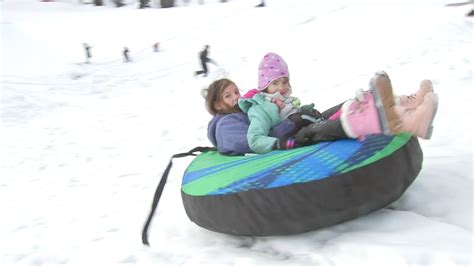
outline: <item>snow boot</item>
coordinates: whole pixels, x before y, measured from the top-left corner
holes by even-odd
[[[396,98],[397,101],[399,106],[407,107],[408,109],[412,109],[417,107],[421,105],[426,94],[430,92],[433,92],[433,88],[432,84],[430,80],[424,80],[420,82],[420,87],[418,90],[415,94],[407,95],[402,95]]]
[[[362,139],[367,135],[376,134],[382,134],[382,128],[380,121],[378,108],[371,93],[364,93],[361,98],[360,95],[355,99],[348,100],[342,105],[341,110],[340,120],[344,131],[348,137]]]
[[[428,92],[425,96],[421,105],[413,109],[409,109],[400,105],[396,109],[401,118],[401,126],[400,131],[404,132],[408,132],[420,138],[425,139],[430,139],[432,135],[433,127],[433,122],[437,111],[438,105],[438,98],[436,94],[432,92]]]
[[[395,109],[395,97],[394,97],[390,79],[386,73],[383,71],[381,72],[377,72],[370,82],[370,91],[373,96],[377,110],[379,114],[380,121],[380,125],[382,129],[382,134],[389,135],[396,134],[400,133],[401,122],[398,114]]]

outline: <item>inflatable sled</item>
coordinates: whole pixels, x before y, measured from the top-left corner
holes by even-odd
[[[248,236],[270,236],[300,233],[333,225],[356,218],[387,206],[397,200],[414,180],[422,168],[423,155],[417,139],[408,134],[401,134],[396,136],[370,136],[361,142],[354,140],[343,140],[322,143],[302,148],[283,151],[274,151],[268,154],[244,156],[223,156],[214,151],[203,152],[193,160],[184,173],[181,192],[184,205],[188,217],[199,226],[221,233]]]

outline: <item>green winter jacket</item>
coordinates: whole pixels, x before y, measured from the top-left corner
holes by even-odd
[[[251,98],[243,98],[239,99],[238,105],[243,112],[247,113],[250,123],[247,134],[247,138],[250,149],[254,152],[260,154],[272,151],[275,147],[278,140],[276,137],[269,137],[270,129],[276,125],[282,122],[277,105],[266,100],[262,94],[258,93]]]

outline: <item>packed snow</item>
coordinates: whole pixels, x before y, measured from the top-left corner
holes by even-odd
[[[131,0],[124,7],[116,8],[108,1],[100,7],[73,0],[46,2],[35,0],[1,0],[1,68],[0,265],[287,265],[473,265],[473,215],[473,149],[473,18],[465,16],[474,5],[446,6],[449,2],[440,0],[382,1],[337,0],[333,1],[291,0],[267,0],[265,8],[254,8],[260,0],[200,1],[177,1],[177,8],[156,8],[157,1],[152,1],[152,8],[138,9],[137,1]],[[207,124],[211,117],[206,111],[199,91],[218,77],[230,77],[244,91],[256,87],[258,63],[266,52],[279,53],[289,64],[293,92],[304,104],[314,102],[319,110],[324,110],[354,95],[358,88],[366,89],[370,77],[378,70],[387,70],[397,94],[413,94],[422,79],[431,79],[440,101],[432,140],[419,140],[424,154],[423,170],[401,198],[388,207],[352,221],[308,233],[276,237],[238,237],[211,232],[192,223],[185,214],[180,193],[181,176],[192,158],[176,159],[148,235],[152,247],[142,246],[141,231],[150,207],[154,191],[171,155],[189,150],[196,146],[211,146],[206,136]],[[210,57],[219,64],[210,66],[211,73],[208,78],[194,77],[193,72],[199,69],[198,53],[206,44],[210,45]],[[91,45],[91,63],[86,65],[82,43]],[[124,63],[121,52],[124,47],[129,47],[132,62]],[[157,41],[160,45],[158,53],[152,50]]]

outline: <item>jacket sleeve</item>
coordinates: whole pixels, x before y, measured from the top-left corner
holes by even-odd
[[[250,148],[253,152],[261,154],[269,152],[274,150],[275,145],[278,141],[278,139],[274,137],[269,137],[270,130],[274,121],[270,118],[268,114],[261,108],[256,107],[249,108],[248,115],[250,122],[247,135],[248,143]]]
[[[249,120],[230,115],[229,115],[219,120],[216,130],[216,146],[219,153],[227,155],[242,155],[248,153],[252,153],[247,140],[247,134],[249,126]]]

